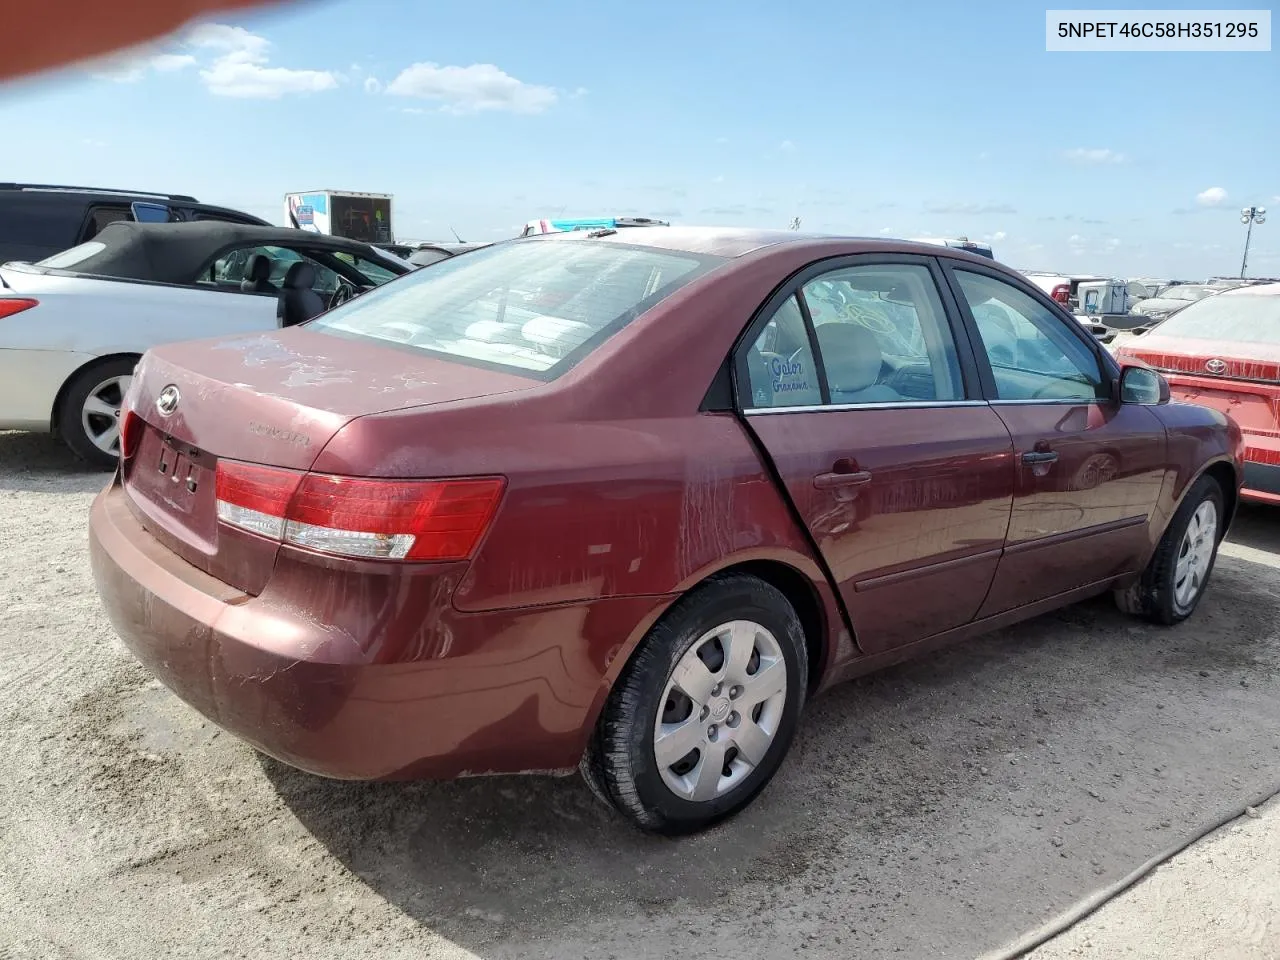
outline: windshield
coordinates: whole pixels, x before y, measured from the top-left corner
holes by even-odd
[[[1280,344],[1280,295],[1235,294],[1204,299],[1185,308],[1159,326],[1158,332],[1162,335],[1223,341]]]
[[[384,341],[481,364],[520,369],[553,379],[625,324],[723,260],[717,258],[584,240],[558,243],[539,241],[503,244],[443,261],[359,298],[312,321],[308,327],[345,336]]]

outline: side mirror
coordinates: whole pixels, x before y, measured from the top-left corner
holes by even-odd
[[[1157,371],[1145,365],[1123,364],[1121,369],[1120,386],[1120,399],[1122,403],[1145,405],[1158,405],[1170,402],[1171,393],[1168,381]]]

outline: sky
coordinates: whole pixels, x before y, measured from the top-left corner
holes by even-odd
[[[513,236],[527,219],[557,216],[653,216],[683,224],[784,227],[799,216],[802,230],[868,236],[966,236],[991,242],[999,259],[1019,268],[1189,279],[1238,274],[1245,235],[1241,205],[1274,205],[1276,218],[1254,229],[1249,273],[1280,277],[1280,53],[1047,53],[1044,6],[998,0],[971,3],[715,0],[627,3],[507,0],[302,0],[249,17],[213,18],[156,46],[0,88],[0,178],[190,194],[282,223],[286,192],[326,188],[391,193],[396,238],[489,240]]]

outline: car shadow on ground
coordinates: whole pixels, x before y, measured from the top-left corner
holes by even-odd
[[[63,443],[49,435],[18,432],[0,432],[0,490],[48,492],[95,492],[105,486],[111,475],[110,471],[96,469],[79,460]]]
[[[486,958],[583,955],[662,956],[689,949],[704,955],[830,955],[974,956],[1012,939],[1114,880],[1220,813],[1255,798],[1280,768],[1280,639],[1280,569],[1223,555],[1210,593],[1191,622],[1165,630],[1126,619],[1104,597],[837,688],[810,705],[791,755],[770,787],[740,817],[698,836],[674,840],[642,835],[598,802],[576,778],[508,777],[433,784],[358,784],[321,780],[263,757],[264,769],[291,810],[340,862],[377,893],[423,925]]]
[[[1275,507],[1252,504],[1243,504],[1236,515],[1227,539],[1231,542],[1280,555],[1280,506]]]

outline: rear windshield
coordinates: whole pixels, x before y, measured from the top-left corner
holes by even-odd
[[[1161,335],[1233,342],[1246,342],[1280,344],[1280,295],[1231,294],[1215,296],[1200,300],[1184,308],[1162,323],[1157,329]]]
[[[557,377],[624,325],[723,260],[718,258],[585,240],[509,242],[445,260],[361,296],[309,323],[307,327],[349,337],[381,341],[487,366],[525,371],[546,379]]]

